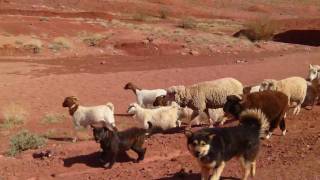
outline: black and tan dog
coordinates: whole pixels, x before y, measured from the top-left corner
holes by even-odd
[[[261,110],[255,109],[247,109],[240,116],[240,124],[236,126],[216,129],[210,128],[202,129],[196,132],[186,131],[185,134],[187,137],[187,145],[190,152],[197,160],[201,168],[201,180],[208,180],[211,174],[211,180],[219,180],[221,174],[225,166],[225,163],[234,157],[240,157],[241,164],[244,169],[244,175],[243,180],[247,179],[250,173],[254,177],[256,169],[256,158],[259,151],[260,139],[265,137],[269,126],[269,124],[266,117]],[[211,173],[212,169],[213,173]]]
[[[112,167],[116,161],[117,155],[131,149],[138,154],[138,158],[134,162],[138,162],[144,159],[145,151],[146,153],[146,148],[143,148],[143,145],[149,131],[144,129],[134,127],[120,132],[115,129],[110,130],[105,124],[104,122],[100,122],[91,126],[93,129],[93,134],[96,142],[99,143],[103,151],[101,156],[101,160],[105,163],[104,167],[107,168],[112,168]],[[106,161],[109,159],[109,162]]]

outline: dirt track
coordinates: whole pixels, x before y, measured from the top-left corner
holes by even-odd
[[[58,3],[47,1],[36,1],[32,5],[28,0],[18,1],[0,1],[0,107],[4,108],[11,103],[20,104],[28,113],[25,126],[12,129],[0,129],[0,154],[5,154],[8,148],[9,138],[19,130],[26,128],[35,133],[43,134],[53,131],[53,136],[45,147],[37,150],[29,150],[13,158],[0,155],[0,179],[82,179],[192,179],[200,179],[199,167],[186,148],[186,139],[180,130],[166,134],[156,134],[146,141],[147,152],[145,160],[139,163],[134,163],[130,160],[136,156],[131,150],[128,157],[121,157],[112,169],[104,170],[98,160],[99,145],[91,140],[70,143],[72,124],[66,110],[61,105],[63,98],[70,95],[79,96],[81,104],[90,105],[102,104],[110,101],[114,103],[116,114],[124,114],[129,103],[136,101],[133,93],[122,89],[126,82],[132,81],[144,88],[162,88],[179,84],[188,85],[202,81],[226,77],[234,77],[247,85],[259,83],[266,78],[280,79],[290,76],[306,77],[309,63],[320,64],[320,51],[319,47],[268,41],[252,43],[246,40],[237,39],[230,36],[241,27],[242,22],[266,14],[271,14],[274,19],[282,23],[281,31],[293,29],[319,29],[319,13],[312,4],[292,2],[290,7],[285,3],[275,5],[265,2],[259,5],[239,1],[215,2],[203,0],[201,5],[178,0],[169,1],[145,2],[142,7],[140,1],[122,1],[118,3],[105,0],[103,6],[99,6],[101,2],[84,0],[77,4],[75,0],[69,0]],[[257,173],[254,179],[269,180],[320,180],[320,132],[319,127],[320,105],[309,111],[303,110],[297,117],[289,116],[287,120],[288,132],[285,137],[277,130],[272,138],[263,142],[257,164]],[[176,24],[189,6],[189,13],[199,21],[220,18],[218,22],[213,22],[214,30],[204,31],[197,29],[185,30],[177,29]],[[41,40],[43,48],[39,54],[31,54],[5,43],[14,43],[21,34],[25,36]],[[174,10],[170,19],[141,22],[136,22],[130,18],[130,14],[142,9],[153,19],[158,17],[154,10],[164,6]],[[105,39],[97,47],[86,47],[77,34],[81,30],[105,35],[116,34]],[[226,166],[221,179],[238,179],[243,175],[238,161],[234,158]],[[53,39],[60,36],[71,39],[72,47],[54,53],[48,48]],[[65,114],[66,118],[63,122],[55,124],[42,123],[43,116],[49,113]],[[117,127],[124,129],[138,124],[136,120],[125,116],[116,116]],[[54,155],[50,158],[43,160],[33,158],[33,154],[50,149]],[[149,37],[156,37],[153,43],[144,41]],[[163,32],[168,33],[163,36],[155,36]],[[1,37],[8,41],[3,44]],[[109,20],[116,19],[115,23]]]

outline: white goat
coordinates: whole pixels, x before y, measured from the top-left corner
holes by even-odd
[[[158,96],[165,95],[167,94],[166,90],[162,89],[152,89],[154,90],[142,89],[138,88],[137,86],[130,82],[125,85],[124,89],[129,90],[127,89],[131,89],[134,93],[136,95],[137,101],[138,104],[143,107],[153,107],[153,103]]]
[[[173,103],[169,106],[165,106],[152,109],[147,109],[142,107],[136,103],[133,103],[129,105],[128,109],[128,113],[132,115],[143,123],[144,128],[146,129],[150,128],[148,123],[151,123],[152,127],[162,128],[160,129],[165,130],[172,128],[179,127],[181,126],[181,122],[179,119],[180,110],[180,106],[178,104],[174,103]]]
[[[114,106],[112,103],[108,102],[107,104],[103,105],[86,107],[84,106],[80,106],[78,102],[79,101],[77,97],[73,96],[68,96],[70,97],[66,97],[62,105],[64,107],[68,107],[69,109],[69,113],[73,118],[73,122],[75,129],[76,130],[77,130],[81,127],[85,127],[86,129],[90,124],[90,126],[100,121],[104,121],[110,130],[117,128],[115,126],[114,110]],[[73,141],[74,143],[77,139],[78,138],[74,137]]]

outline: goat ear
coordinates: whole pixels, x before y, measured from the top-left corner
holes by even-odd
[[[190,130],[185,130],[185,132],[184,133],[187,138],[191,138],[193,136],[193,132]]]
[[[313,66],[312,64],[309,64],[309,67],[310,69],[314,67]]]

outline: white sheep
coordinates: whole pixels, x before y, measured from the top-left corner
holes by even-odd
[[[165,106],[152,109],[147,109],[140,106],[139,104],[135,103],[131,103],[128,108],[128,114],[135,115],[133,116],[142,122],[145,129],[149,129],[149,123],[151,123],[152,127],[162,128],[160,129],[165,130],[172,128],[179,127],[181,126],[181,122],[182,121],[178,120],[180,115],[180,108],[178,104],[174,103],[173,103],[169,106]]]
[[[289,101],[288,103],[290,107],[294,107],[293,114],[295,115],[299,114],[301,108],[301,104],[303,103],[306,96],[307,88],[307,81],[304,79],[300,77],[288,77],[290,78],[283,79],[278,81],[273,79],[266,79],[261,83],[260,88],[261,91],[268,90],[274,90],[282,92],[288,96]]]
[[[202,82],[188,87],[182,86],[173,86],[167,89],[167,95],[165,99],[169,101],[174,101],[178,103],[182,107],[190,107],[193,111],[191,119],[193,120],[198,114],[202,112],[206,112],[208,117],[210,117],[208,109],[222,108],[226,101],[226,97],[230,95],[237,95],[243,93],[243,87],[242,83],[237,80],[233,78],[222,78],[217,80]],[[210,124],[214,123],[211,120]],[[189,123],[193,125],[193,122]]]
[[[309,70],[308,79],[307,77],[308,81],[311,81],[315,79],[320,79],[320,66],[318,65],[314,65],[310,64],[309,66]]]
[[[127,90],[130,89],[134,92],[135,96],[136,94],[137,102],[138,104],[143,107],[152,107],[153,105],[153,103],[158,96],[165,95],[167,94],[166,90],[162,89],[152,89],[154,90],[142,89],[138,88],[137,86],[130,82],[123,87]]]
[[[68,107],[69,109],[69,113],[73,118],[73,122],[75,129],[76,130],[77,130],[81,127],[83,127],[87,128],[87,127],[96,123],[100,121],[105,121],[109,129],[115,129],[114,106],[113,104],[109,102],[104,105],[94,106],[87,107],[79,105],[78,101],[79,101],[77,97],[73,96],[68,96],[70,97],[66,97],[62,105],[64,107]],[[73,140],[74,142],[78,139],[75,136]]]

